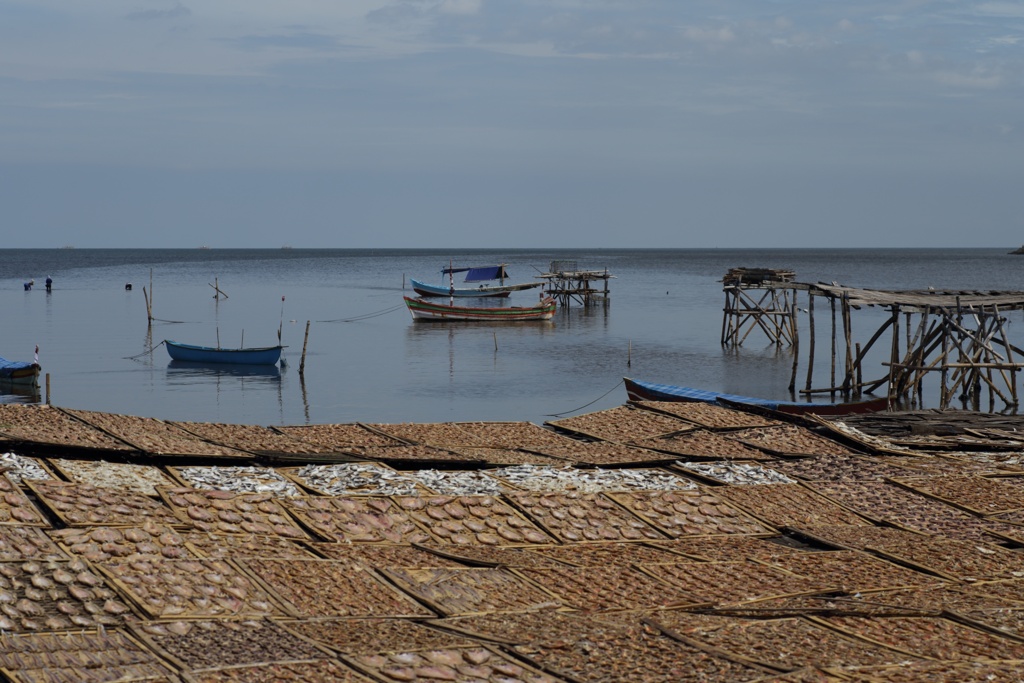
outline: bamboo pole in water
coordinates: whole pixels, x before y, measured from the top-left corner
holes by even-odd
[[[308,319],[307,321],[305,329],[304,339],[301,357],[300,361],[299,372],[301,378],[304,374],[304,370],[308,340],[310,326],[310,322]]]

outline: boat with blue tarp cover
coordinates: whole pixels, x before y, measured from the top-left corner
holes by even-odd
[[[233,348],[209,347],[186,344],[169,340],[163,341],[172,360],[196,363],[219,363],[241,365],[275,365],[280,359],[283,346]]]
[[[499,265],[475,267],[444,267],[441,272],[449,277],[450,284],[446,286],[429,284],[410,278],[410,282],[414,291],[422,297],[508,297],[511,292],[531,289],[541,286],[542,282],[532,282],[506,285],[505,281],[509,276],[504,263]],[[465,272],[464,283],[482,283],[474,287],[455,287],[453,274]],[[495,281],[499,284],[485,284]]]
[[[0,383],[30,385],[36,384],[42,367],[37,362],[15,361],[10,361],[0,357]]]
[[[788,414],[797,414],[837,415],[876,412],[887,410],[888,399],[884,397],[852,402],[826,403],[783,401],[757,398],[674,385],[653,383],[624,378],[624,382],[629,400],[640,401],[697,402],[725,405],[751,406]]]

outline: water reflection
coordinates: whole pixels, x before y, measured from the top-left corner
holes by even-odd
[[[41,398],[40,388],[38,384],[31,385],[17,384],[6,382],[0,382],[0,403],[13,403],[26,404],[41,403]]]
[[[282,375],[278,365],[215,364],[209,364],[176,360],[171,360],[167,366],[167,378],[170,383],[194,383],[207,380],[237,380],[242,384],[249,382],[278,384]]]

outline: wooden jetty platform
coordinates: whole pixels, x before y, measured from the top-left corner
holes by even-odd
[[[1010,341],[1004,313],[1024,309],[1024,291],[965,291],[930,288],[926,290],[879,290],[848,287],[835,283],[803,283],[796,281],[794,272],[769,269],[732,269],[722,280],[726,297],[721,342],[725,346],[740,346],[755,329],[763,331],[771,343],[794,347],[793,371],[789,389],[795,391],[800,358],[798,312],[807,313],[808,346],[806,379],[802,394],[823,393],[857,395],[885,389],[893,400],[919,401],[925,378],[938,372],[940,388],[939,408],[949,408],[956,398],[977,410],[983,392],[987,392],[991,410],[997,398],[1007,406],[1018,406],[1017,373],[1024,368],[1024,352]],[[816,346],[815,303],[819,299],[827,300],[831,319],[831,372],[828,386],[813,388],[813,375]],[[863,344],[854,340],[853,313],[865,307],[885,308],[891,313]],[[865,358],[888,330],[890,349],[879,376],[864,380]],[[800,291],[807,294],[807,307],[801,309],[796,301]]]
[[[609,280],[615,277],[608,272],[607,268],[600,270],[580,270],[576,261],[564,260],[550,262],[549,271],[538,276],[545,281],[544,293],[558,301],[559,305],[565,307],[574,301],[585,306],[589,306],[599,301],[607,304],[610,299],[609,290]]]

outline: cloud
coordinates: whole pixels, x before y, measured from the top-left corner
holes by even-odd
[[[252,35],[244,36],[227,41],[244,50],[256,51],[276,48],[327,51],[337,50],[340,45],[339,41],[334,37],[322,34],[303,32],[268,35]]]
[[[191,16],[191,11],[186,7],[180,3],[175,3],[173,7],[166,9],[160,9],[142,10],[129,13],[126,18],[133,21],[154,21],[170,19],[176,19]]]

